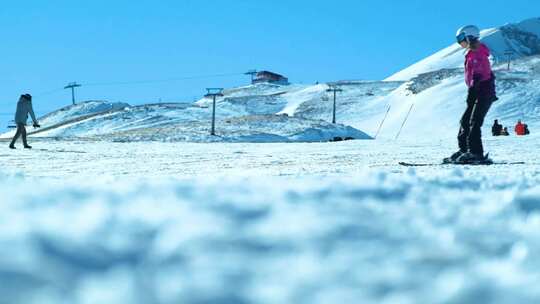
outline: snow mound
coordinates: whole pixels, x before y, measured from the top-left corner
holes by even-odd
[[[44,116],[39,118],[40,122],[45,125],[52,125],[84,116],[89,115],[103,113],[111,111],[123,109],[130,106],[129,104],[119,102],[113,103],[105,101],[88,101],[80,103],[74,105],[70,105],[60,109],[52,112]]]
[[[323,121],[317,120],[301,119],[284,115],[266,114],[268,115],[252,115],[220,119],[216,123],[216,136],[210,136],[209,131],[209,122],[193,121],[162,125],[156,125],[152,127],[139,128],[127,131],[121,131],[99,136],[107,139],[120,142],[147,141],[178,141],[201,142],[213,142],[217,141],[234,142],[316,142],[348,140],[353,139],[372,139],[367,134],[351,127],[342,125],[336,125]]]

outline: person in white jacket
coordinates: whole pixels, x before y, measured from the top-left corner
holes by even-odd
[[[15,149],[15,143],[20,136],[22,136],[23,146],[27,149],[31,149],[32,147],[28,145],[27,140],[26,124],[27,124],[28,115],[29,113],[33,121],[33,126],[38,129],[40,126],[35,116],[32,105],[32,96],[29,94],[25,94],[20,97],[18,102],[15,117],[15,122],[17,126],[17,130],[15,135],[13,138],[9,147],[12,149]]]

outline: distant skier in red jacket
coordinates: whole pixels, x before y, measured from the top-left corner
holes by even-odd
[[[525,125],[520,121],[522,120],[518,120],[518,122],[515,127],[515,132],[518,136],[522,136],[526,135],[526,130]]]
[[[467,49],[465,60],[465,81],[468,88],[467,107],[460,121],[460,128],[458,136],[459,151],[449,157],[444,159],[444,163],[480,163],[489,161],[484,155],[484,151],[481,138],[481,128],[492,103],[497,100],[495,89],[495,77],[492,71],[489,59],[490,51],[487,46],[480,42],[480,31],[476,26],[470,25],[459,29],[456,36],[458,44],[463,48]]]

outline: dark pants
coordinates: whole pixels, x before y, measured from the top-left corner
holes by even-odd
[[[479,155],[483,155],[484,153],[481,137],[481,129],[484,119],[490,108],[493,101],[493,96],[489,94],[485,94],[483,89],[478,90],[470,88],[468,93],[467,100],[467,107],[460,121],[460,130],[458,136],[458,143],[461,152],[470,152]]]
[[[23,145],[25,146],[29,145],[27,143],[27,134],[26,129],[24,124],[20,123],[18,123],[17,126],[17,130],[15,135],[12,140],[11,145],[12,146],[13,146],[19,137],[22,136]]]

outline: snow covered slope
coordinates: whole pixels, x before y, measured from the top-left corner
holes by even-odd
[[[335,125],[316,118],[290,117],[285,114],[278,114],[291,103],[296,101],[298,96],[302,95],[314,98],[311,87],[301,86],[281,86],[262,84],[225,90],[225,96],[217,101],[216,119],[216,132],[218,136],[209,136],[212,99],[203,98],[196,103],[149,104],[137,106],[131,106],[122,103],[114,104],[103,102],[89,102],[67,107],[49,114],[40,120],[44,128],[32,131],[32,135],[40,137],[91,137],[119,141],[138,141],[142,140],[207,142],[218,141],[241,142],[276,142],[305,141],[310,142],[352,139],[370,139],[368,135],[361,131],[345,125]],[[4,139],[13,135],[13,131],[3,135]],[[320,91],[326,89],[321,86]]]
[[[382,133],[389,137],[396,133],[402,124],[411,106],[413,107],[406,123],[400,136],[406,138],[430,139],[434,140],[442,138],[456,136],[460,117],[465,108],[466,90],[461,68],[452,70],[441,70],[420,75],[409,82],[394,92],[387,101],[393,108],[388,118]],[[502,66],[495,69],[498,99],[493,105],[486,118],[483,133],[490,134],[490,126],[495,118],[511,130],[519,118],[532,127],[533,132],[540,130],[540,56],[530,56],[516,61],[511,71],[506,71]]]
[[[74,105],[67,106],[56,111],[50,113],[40,118],[39,119],[41,124],[46,125],[53,125],[68,121],[73,120],[90,115],[99,114],[112,111],[120,110],[130,106],[128,104],[119,102],[113,103],[105,101],[86,101],[88,102],[81,103]]]
[[[481,40],[488,45],[492,52],[493,58],[496,63],[500,63],[507,60],[507,55],[504,53],[512,50],[514,59],[540,54],[540,18],[532,18],[516,24],[508,24],[497,28],[484,30],[481,34]],[[395,81],[400,80],[402,81],[409,80],[420,74],[447,68],[457,68],[462,66],[464,61],[463,57],[464,51],[458,44],[455,43],[450,46],[423,60],[387,78],[387,80]]]

